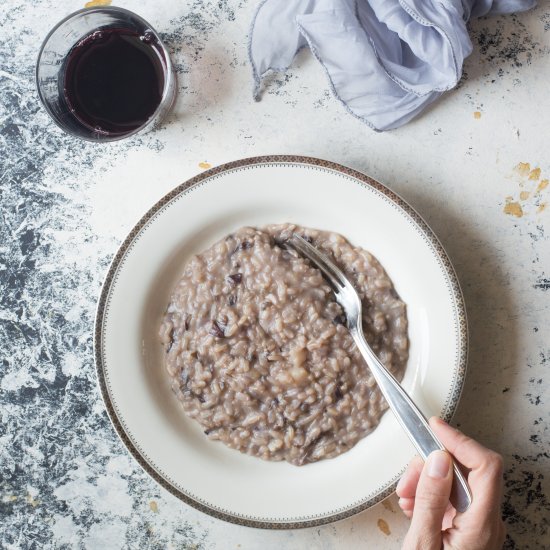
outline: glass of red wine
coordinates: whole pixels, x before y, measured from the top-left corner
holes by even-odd
[[[79,10],[61,21],[47,36],[40,50],[36,70],[37,89],[42,102],[55,123],[68,133],[83,139],[96,142],[116,141],[146,131],[159,124],[174,103],[176,92],[176,76],[166,48],[153,28],[139,16],[123,8],[109,6]]]

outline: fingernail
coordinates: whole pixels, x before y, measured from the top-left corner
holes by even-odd
[[[449,473],[451,463],[450,458],[447,452],[438,450],[431,453],[428,458],[427,463],[427,470],[428,476],[432,478],[439,479],[446,478]]]

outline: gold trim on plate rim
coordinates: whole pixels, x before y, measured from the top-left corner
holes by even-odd
[[[457,407],[464,384],[467,364],[468,342],[467,320],[463,297],[455,271],[443,247],[431,229],[418,213],[399,196],[382,184],[355,170],[333,162],[304,156],[275,155],[254,157],[231,162],[210,169],[179,185],[157,202],[135,225],[119,248],[110,266],[102,288],[95,319],[94,350],[98,382],[109,417],[118,435],[131,454],[145,471],[166,490],[184,502],[205,513],[222,520],[249,527],[268,529],[292,529],[318,526],[347,518],[369,508],[393,493],[398,479],[402,472],[391,481],[389,486],[368,496],[366,500],[342,510],[335,510],[323,516],[307,516],[271,521],[233,513],[205,502],[178,489],[164,477],[146,460],[137,443],[129,437],[110,397],[105,375],[103,350],[104,342],[104,321],[109,308],[110,291],[116,279],[117,272],[138,235],[166,205],[192,187],[224,172],[259,166],[280,165],[304,165],[310,168],[325,169],[335,171],[358,181],[361,185],[373,188],[406,213],[421,231],[423,238],[433,249],[447,277],[447,284],[457,310],[454,328],[459,338],[453,383],[446,397],[441,416],[446,422],[451,419]]]

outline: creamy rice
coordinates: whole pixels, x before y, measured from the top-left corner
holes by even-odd
[[[391,281],[378,261],[368,252],[353,246],[337,234],[285,224],[257,229],[245,226],[189,260],[174,290],[160,329],[160,337],[166,351],[166,367],[175,393],[187,415],[199,422],[210,439],[221,441],[233,449],[269,460],[283,460],[298,465],[336,456],[348,450],[376,427],[387,405],[345,326],[344,314],[320,272],[297,254],[279,246],[295,231],[327,254],[342,268],[360,294],[363,304],[363,326],[366,338],[380,359],[398,379],[402,378],[408,356],[406,307],[395,292]]]

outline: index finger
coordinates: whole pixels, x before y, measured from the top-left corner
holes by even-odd
[[[432,417],[429,421],[431,427],[437,436],[449,452],[460,461],[463,465],[472,470],[482,469],[488,466],[493,467],[498,460],[499,455],[493,451],[485,447],[473,439],[467,436],[458,430],[450,426],[442,420],[436,417]]]
[[[489,510],[496,506],[500,506],[502,491],[502,482],[503,466],[502,459],[499,454],[485,447],[476,441],[450,426],[438,418],[432,417],[429,422],[434,432],[446,448],[462,465],[471,470],[468,475],[468,482],[474,494],[474,503],[479,504]]]

